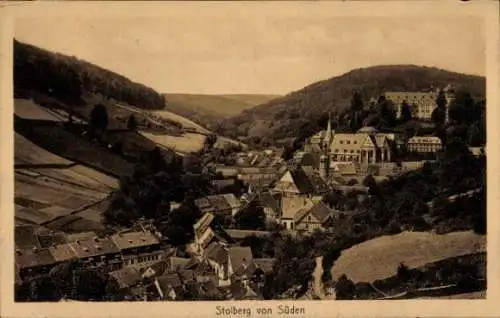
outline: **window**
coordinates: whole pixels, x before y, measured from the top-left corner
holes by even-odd
[[[350,141],[348,140],[347,139],[346,144],[350,144]]]
[[[355,144],[357,144],[357,141],[352,142]]]
[[[340,144],[343,144],[345,142],[342,140],[340,140]]]

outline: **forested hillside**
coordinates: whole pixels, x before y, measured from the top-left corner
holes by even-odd
[[[281,98],[277,98],[251,109],[243,111],[242,113],[224,121],[221,130],[223,134],[233,137],[246,136],[273,142],[280,139],[297,137],[305,129],[312,132],[320,130],[321,119],[328,112],[340,115],[350,104],[354,92],[358,92],[364,105],[367,106],[372,98],[376,99],[386,91],[427,91],[445,87],[451,84],[456,90],[465,89],[474,97],[485,96],[485,77],[461,74],[435,68],[406,65],[393,65],[371,67],[353,70],[345,74],[312,84],[300,90],[291,93]]]
[[[49,51],[14,40],[14,73],[15,93],[16,97],[21,97],[35,93],[46,95],[50,97],[55,96],[64,103],[74,106],[82,102],[80,97],[85,94],[101,94],[115,101],[148,109],[162,109],[165,104],[163,96],[147,86],[134,82],[123,76],[80,59]]]

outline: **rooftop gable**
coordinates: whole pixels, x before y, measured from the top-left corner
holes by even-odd
[[[282,197],[282,214],[281,218],[286,219],[294,219],[295,215],[300,211],[309,209],[315,204],[311,199],[307,198],[286,197]]]

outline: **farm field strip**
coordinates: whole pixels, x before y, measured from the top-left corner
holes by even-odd
[[[181,137],[166,135],[156,135],[151,133],[145,132],[140,132],[143,136],[164,147],[183,153],[196,152],[202,149],[206,136],[202,135],[193,133],[186,133]]]
[[[332,275],[335,279],[344,274],[356,282],[370,282],[396,275],[398,264],[403,263],[412,268],[423,266],[430,263],[449,258],[486,250],[485,237],[471,232],[457,232],[441,235],[425,232],[404,232],[397,235],[380,237],[364,242],[342,252],[341,257],[333,264]]]
[[[149,111],[150,114],[161,118],[167,120],[178,122],[187,128],[192,128],[197,130],[202,133],[207,134],[211,133],[210,131],[198,124],[186,118],[166,110],[158,110],[154,111]]]
[[[14,114],[24,119],[31,119],[53,121],[58,122],[65,121],[65,119],[58,116],[53,112],[51,112],[47,109],[37,104],[33,100],[23,99],[14,99]]]
[[[28,163],[35,164],[66,164],[68,165],[74,162],[64,158],[56,155],[38,146],[18,133],[15,133],[14,138],[14,143],[15,163],[20,163],[24,164]]]

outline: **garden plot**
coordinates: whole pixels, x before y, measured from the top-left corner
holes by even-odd
[[[426,232],[404,232],[397,235],[379,237],[362,243],[343,251],[340,257],[334,264],[332,271],[332,276],[335,280],[343,274],[355,282],[372,282],[378,279],[390,277],[396,274],[399,264],[403,263],[410,268],[420,267],[433,262],[487,250],[485,236],[479,235],[472,232],[455,232],[443,235]]]
[[[50,220],[51,220],[52,217],[46,213],[44,213],[35,209],[21,206],[16,204],[15,207],[15,218],[21,222],[19,223],[30,224],[41,224]]]

